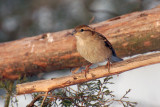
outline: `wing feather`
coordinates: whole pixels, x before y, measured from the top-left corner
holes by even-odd
[[[100,38],[102,38],[104,40],[106,47],[108,47],[112,50],[113,56],[117,56],[114,49],[113,48],[111,44],[107,39],[106,37],[101,34],[97,32],[96,32]]]

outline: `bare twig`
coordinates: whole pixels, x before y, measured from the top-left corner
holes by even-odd
[[[46,92],[41,104],[41,107],[43,106],[44,102],[48,95],[48,92]]]
[[[80,83],[85,82],[99,78],[107,76],[121,73],[132,69],[140,67],[157,63],[160,63],[160,53],[154,53],[146,55],[141,55],[124,61],[112,64],[112,66],[109,74],[105,66],[98,67],[93,69],[90,69],[88,75],[87,73],[87,78],[85,77],[83,73],[80,73],[69,76],[52,79],[47,80],[43,80],[32,82],[22,84],[18,84],[16,87],[17,94],[26,94],[36,92],[47,92],[57,88],[61,88],[72,85]]]
[[[26,106],[29,107],[33,107],[35,102],[39,100],[42,96],[45,96],[45,94],[40,94],[34,98],[29,105]]]

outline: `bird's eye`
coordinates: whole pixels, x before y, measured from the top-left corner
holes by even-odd
[[[84,30],[85,29],[81,29],[80,32],[83,32]]]

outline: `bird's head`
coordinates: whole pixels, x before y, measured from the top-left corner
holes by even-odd
[[[75,28],[73,32],[72,31],[72,35],[73,35],[77,38],[88,38],[86,37],[91,36],[94,31],[95,30],[87,25],[80,25],[76,27]]]

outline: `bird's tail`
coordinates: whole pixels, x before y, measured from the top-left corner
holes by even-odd
[[[120,57],[114,56],[112,55],[110,60],[112,63],[122,61],[124,59],[118,58]]]

